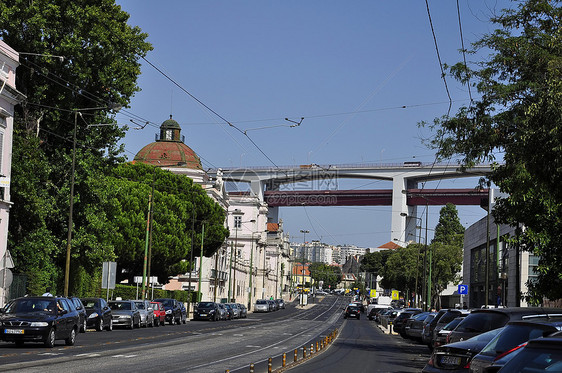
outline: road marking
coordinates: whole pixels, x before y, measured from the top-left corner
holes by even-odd
[[[111,357],[118,358],[132,358],[138,356],[136,355],[124,355],[118,354],[120,355],[114,355]]]
[[[241,334],[233,334],[233,336],[238,337],[242,337],[245,335]]]
[[[246,348],[259,348],[263,346],[259,346],[247,345]]]
[[[42,353],[38,355],[45,356],[54,356],[61,355],[62,353],[46,352],[47,353]]]
[[[85,353],[81,354],[78,354],[74,356],[81,357],[85,356],[94,357],[101,356],[100,354],[94,353]]]

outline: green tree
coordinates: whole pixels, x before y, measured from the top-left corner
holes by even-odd
[[[361,260],[360,269],[363,272],[373,273],[375,276],[380,274],[382,270],[385,266],[388,259],[392,252],[391,250],[382,250],[382,251],[370,253],[366,253]]]
[[[434,238],[433,238],[432,242],[439,242],[445,244],[452,244],[462,247],[463,243],[465,229],[460,222],[456,206],[448,202],[440,211],[440,215],[438,223],[435,228]]]
[[[411,244],[406,247],[397,249],[392,251],[388,250],[389,254],[388,258],[385,264],[381,269],[381,274],[383,278],[380,283],[383,288],[388,289],[394,289],[402,291],[406,296],[407,301],[409,298],[409,294],[415,289],[416,277],[420,273],[420,263],[418,259],[419,249],[417,244]]]
[[[468,167],[484,162],[495,162],[498,154],[503,155],[503,164],[496,164],[490,179],[510,197],[497,201],[494,213],[496,221],[517,227],[516,243],[540,256],[537,281],[529,284],[529,299],[542,302],[542,297],[553,299],[562,298],[562,174],[562,11],[560,1],[529,0],[519,2],[515,9],[506,10],[490,19],[498,28],[475,43],[471,52],[485,50],[488,57],[470,67],[461,62],[448,69],[457,80],[477,87],[480,98],[458,111],[454,117],[436,119],[431,127],[437,130],[432,144],[443,159],[460,154],[462,165]]]
[[[47,285],[56,286],[56,292],[61,293],[65,258],[70,189],[73,136],[75,119],[78,125],[76,156],[74,222],[71,293],[79,295],[88,289],[90,270],[102,252],[111,257],[111,248],[91,232],[112,230],[109,219],[100,208],[96,180],[102,179],[116,163],[122,161],[120,140],[125,132],[117,126],[106,126],[86,129],[87,123],[110,123],[111,119],[110,110],[83,110],[83,115],[77,115],[73,109],[100,107],[111,107],[115,104],[126,106],[133,94],[139,90],[136,81],[140,71],[139,60],[152,48],[145,40],[147,36],[137,27],[127,26],[128,15],[112,0],[5,0],[0,3],[0,37],[17,51],[23,52],[17,72],[17,88],[27,96],[25,104],[17,107],[14,117],[14,147],[13,151],[11,189],[14,207],[11,211],[9,247],[15,259],[16,271],[29,275],[31,293],[40,292]]]
[[[327,264],[319,262],[309,264],[309,269],[311,276],[316,282],[323,281],[323,288],[325,289],[330,288],[334,289],[341,282],[342,276],[341,268],[338,266],[331,266]]]
[[[194,260],[201,254],[201,240],[204,226],[203,255],[208,257],[212,256],[228,236],[229,232],[224,226],[225,212],[218,204],[211,199],[199,185],[193,183],[192,179],[141,163],[126,163],[116,168],[111,176],[104,181],[107,186],[108,193],[104,203],[106,214],[111,215],[113,224],[112,231],[105,235],[113,245],[121,276],[119,280],[126,279],[132,280],[134,276],[142,274],[146,244],[146,228],[149,196],[154,186],[151,257],[151,276],[158,276],[160,282],[166,282],[170,276],[187,272],[189,267],[190,249],[194,249]]]

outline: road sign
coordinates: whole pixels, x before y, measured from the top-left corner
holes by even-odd
[[[370,298],[376,298],[377,294],[376,296],[376,289],[371,289],[370,292]]]
[[[101,288],[110,289],[115,289],[116,275],[116,262],[103,262],[102,265],[102,284]]]
[[[467,295],[468,293],[468,285],[463,284],[459,284],[461,285],[458,285],[458,294],[461,295]]]
[[[399,291],[397,290],[392,290],[392,299],[395,300],[399,300]]]

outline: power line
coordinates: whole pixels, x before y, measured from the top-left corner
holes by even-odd
[[[218,113],[200,100],[188,91],[168,75],[144,57],[141,58],[145,61],[158,72],[189,96],[202,106],[219,118],[224,122],[235,129],[242,134],[248,138],[248,139],[262,154],[266,158],[277,168],[279,168],[267,154],[243,131]]]

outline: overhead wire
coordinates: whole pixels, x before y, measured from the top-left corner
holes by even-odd
[[[144,57],[141,58],[145,61],[153,68],[176,86],[202,106],[219,118],[227,124],[235,129],[246,137],[260,152],[263,156],[267,159],[277,168],[279,168],[275,162],[255,143],[255,141],[242,130],[233,124],[217,112],[211,108],[188,91],[182,86],[167,74],[154,64]]]

